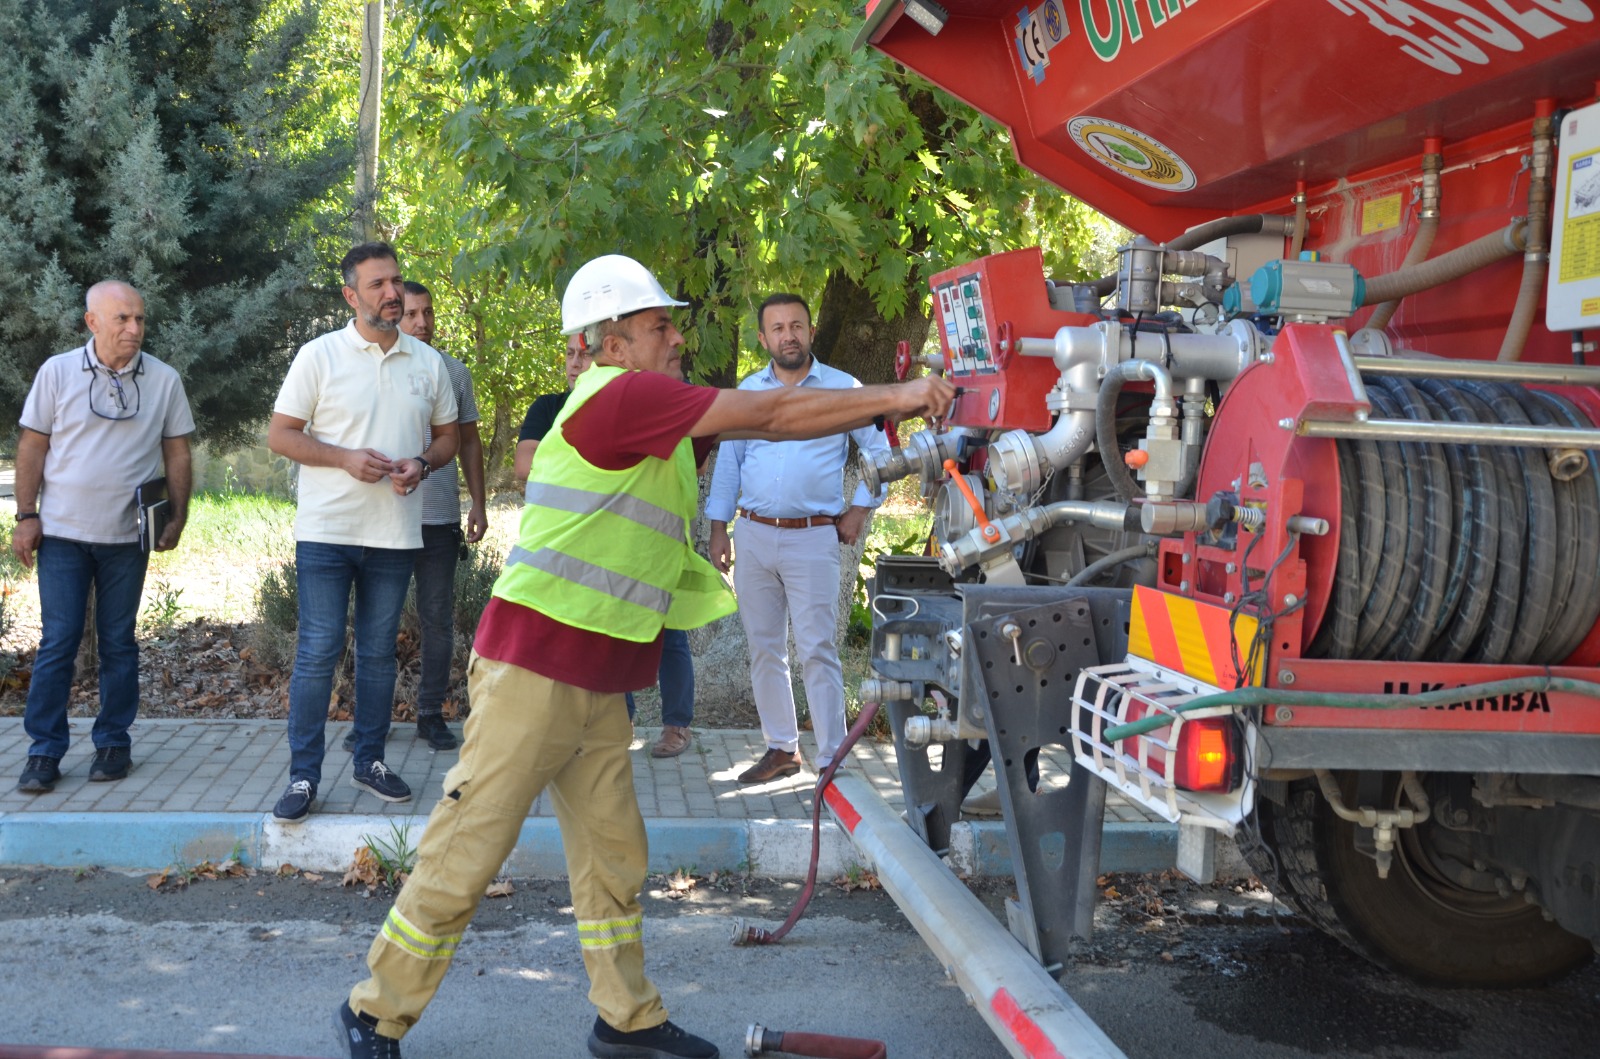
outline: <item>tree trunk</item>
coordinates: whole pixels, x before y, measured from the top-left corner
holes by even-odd
[[[866,289],[840,270],[829,273],[819,305],[813,351],[821,361],[868,384],[894,381],[894,359],[897,343],[906,340],[914,353],[919,353],[927,337],[930,320],[923,308],[926,291],[910,280],[906,311],[894,320],[884,320]]]

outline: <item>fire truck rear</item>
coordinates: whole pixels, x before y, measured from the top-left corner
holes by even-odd
[[[879,558],[875,574],[872,695],[890,712],[912,828],[935,852],[947,848],[963,795],[993,762],[1018,886],[1009,929],[1042,966],[1056,970],[1090,929],[1106,786],[1180,826],[1180,867],[1204,878],[1217,834],[1229,835],[1276,894],[1323,930],[1380,964],[1430,982],[1501,987],[1550,980],[1591,959],[1600,928],[1600,364],[1586,335],[1600,330],[1600,6],[1583,0],[881,0],[869,6],[861,39],[1003,124],[1021,162],[1133,231],[1114,274],[1090,283],[1053,280],[1035,248],[951,266],[931,281],[940,353],[900,357],[902,371],[939,370],[963,389],[950,416],[863,469],[870,482],[916,477],[934,506],[937,556]],[[1073,760],[1070,783],[1040,782],[1041,750]]]

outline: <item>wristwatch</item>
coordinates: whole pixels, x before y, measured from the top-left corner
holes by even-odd
[[[422,455],[413,458],[421,465],[422,469],[419,480],[425,480],[430,474],[433,468]]]
[[[18,512],[15,517],[15,521],[18,523],[29,520],[38,519],[42,516],[36,511],[34,512]]]

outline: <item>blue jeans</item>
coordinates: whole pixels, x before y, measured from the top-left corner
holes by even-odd
[[[42,632],[25,706],[24,729],[32,741],[28,755],[63,758],[70,744],[67,710],[76,656],[81,642],[91,587],[95,593],[99,664],[100,710],[91,733],[96,748],[132,746],[128,730],[135,719],[139,705],[138,660],[135,625],[148,558],[136,544],[90,544],[45,535],[36,556],[41,612]]]
[[[695,683],[693,664],[686,630],[666,629],[663,634],[662,656],[658,671],[658,678],[662,702],[662,724],[688,727],[692,722],[694,710]],[[635,706],[631,693],[626,696],[629,719],[634,718]]]
[[[354,765],[358,771],[381,759],[392,715],[396,674],[396,645],[400,615],[417,552],[413,549],[389,549],[300,541],[296,547],[298,624],[296,656],[290,682],[288,736],[291,758],[290,779],[320,783],[328,708],[332,693],[335,669],[344,650],[351,592],[355,591],[355,650]]]
[[[416,705],[418,719],[441,716],[444,697],[448,689],[454,648],[454,628],[455,576],[462,540],[461,528],[459,523],[447,525],[422,525],[423,547],[416,555],[414,568],[416,608],[420,627],[421,673]]]

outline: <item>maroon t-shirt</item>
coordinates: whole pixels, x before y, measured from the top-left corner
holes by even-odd
[[[481,616],[473,648],[479,656],[517,666],[569,685],[596,692],[617,693],[649,687],[656,682],[662,647],[661,637],[643,644],[569,626],[537,610],[493,596]],[[635,371],[620,376],[600,390],[561,426],[564,438],[590,463],[607,470],[626,470],[647,457],[667,459],[716,398],[716,389],[685,384],[658,373]],[[694,438],[694,456],[697,466],[709,454],[717,438]]]

